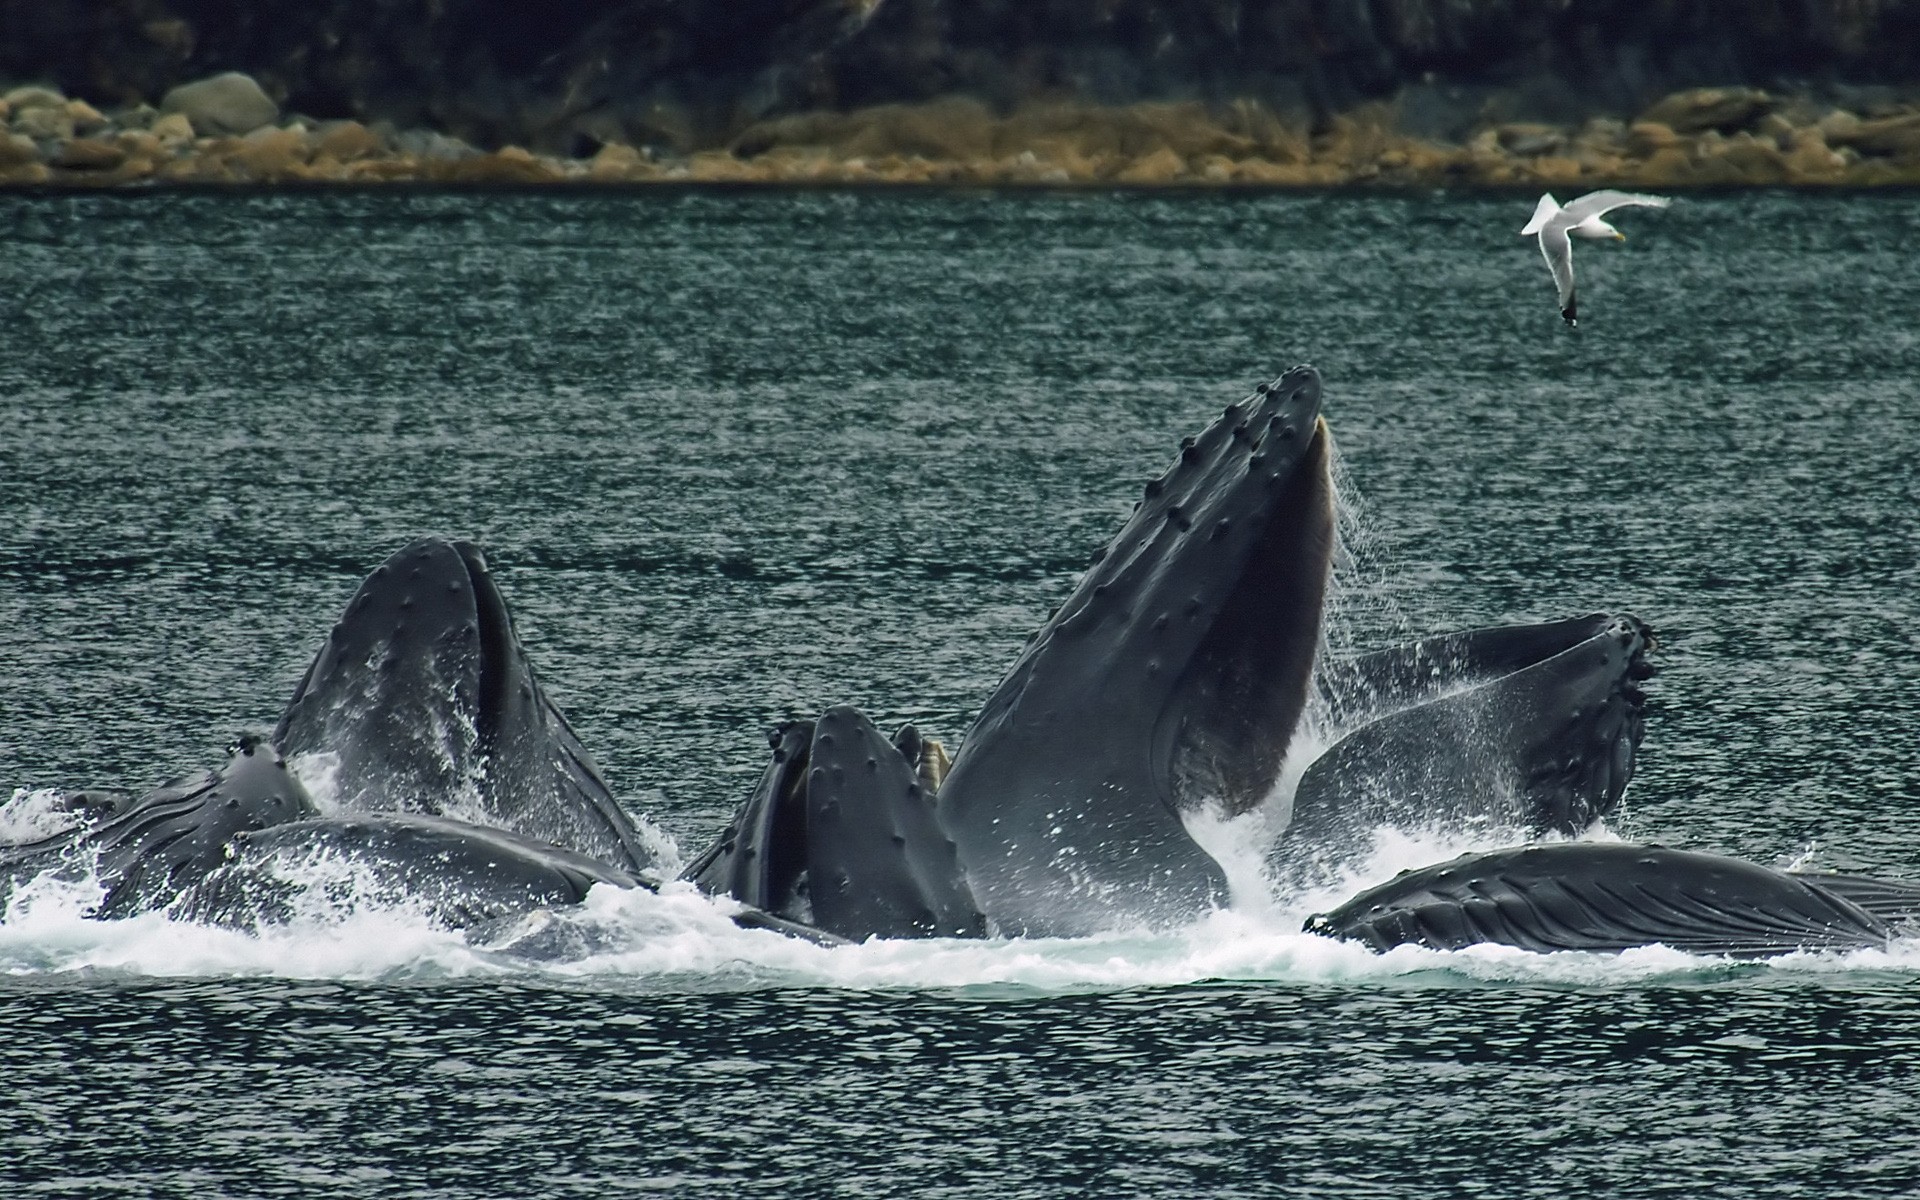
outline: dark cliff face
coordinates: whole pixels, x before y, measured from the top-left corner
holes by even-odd
[[[1320,117],[1367,100],[1400,95],[1403,121],[1441,135],[1482,117],[1571,119],[1602,112],[1631,113],[1658,95],[1687,86],[1742,84],[1787,89],[1920,81],[1920,0],[1123,0],[0,0],[0,81],[45,81],[102,105],[154,99],[172,85],[227,69],[248,72],[294,112],[437,127],[477,142],[573,151],[603,140],[691,145],[720,141],[758,117],[817,108],[849,108],[963,92],[1005,109],[1036,100],[1260,99],[1276,109]]]

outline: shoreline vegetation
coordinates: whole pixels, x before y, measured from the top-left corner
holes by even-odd
[[[838,112],[799,113],[748,124],[721,144],[680,148],[608,143],[579,158],[537,154],[516,145],[478,148],[436,131],[285,114],[251,77],[231,72],[177,87],[158,100],[105,110],[49,87],[25,84],[0,93],[0,189],[100,189],[163,186],[428,184],[446,186],[721,184],[1430,188],[1663,189],[1756,186],[1864,187],[1920,185],[1920,102],[1882,101],[1854,110],[1832,103],[1741,87],[1692,89],[1667,96],[1635,115],[1591,118],[1582,124],[1488,123],[1456,143],[1403,133],[1394,103],[1371,103],[1335,116],[1317,129],[1255,101],[1034,104],[1003,114],[964,96]]]

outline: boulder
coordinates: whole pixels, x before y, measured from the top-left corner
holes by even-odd
[[[1819,182],[1833,180],[1846,168],[1846,160],[1828,146],[1817,129],[1804,129],[1796,132],[1791,146],[1785,153],[1783,161],[1791,179],[1796,182]]]
[[[110,118],[111,122],[122,130],[145,130],[151,128],[161,116],[158,110],[146,103],[139,102],[118,110]]]
[[[1187,174],[1187,162],[1170,148],[1163,146],[1129,163],[1116,177],[1116,181],[1124,184],[1153,185],[1169,183],[1180,179]]]
[[[36,143],[29,137],[0,130],[0,170],[22,166],[39,161],[39,151]]]
[[[1700,88],[1673,94],[1655,103],[1639,117],[1639,121],[1663,124],[1679,134],[1691,134],[1714,130],[1731,132],[1743,129],[1773,108],[1774,102],[1767,93],[1758,89],[1737,87],[1733,88]]]
[[[589,164],[588,177],[597,182],[619,182],[639,177],[645,173],[645,161],[639,153],[630,146],[618,143],[608,143],[600,148]]]
[[[298,174],[297,170],[313,154],[308,135],[301,129],[264,126],[246,135],[226,155],[226,161],[235,171],[259,180],[273,180],[284,179]]]
[[[85,135],[98,131],[109,123],[106,117],[91,105],[82,100],[71,100],[64,106],[78,133]]]
[[[64,141],[72,138],[75,133],[74,121],[63,104],[58,106],[36,106],[17,111],[12,119],[13,132],[41,141]]]
[[[1660,151],[1679,146],[1681,139],[1672,128],[1662,123],[1642,120],[1631,125],[1628,130],[1628,143],[1632,153],[1644,158],[1652,156]]]
[[[323,156],[340,163],[347,163],[376,155],[384,149],[384,144],[380,137],[358,121],[344,120],[322,124],[315,135],[314,148],[315,156]]]
[[[10,167],[0,167],[0,187],[27,186],[35,186],[47,183],[51,178],[51,170],[43,163],[37,161]]]
[[[156,137],[162,146],[171,151],[191,143],[196,139],[194,128],[187,116],[181,113],[171,113],[157,118],[147,130]]]
[[[481,152],[459,139],[429,130],[408,130],[394,135],[392,142],[394,152],[407,157],[430,161],[454,162],[478,156]]]
[[[94,171],[110,170],[120,166],[127,156],[118,145],[100,139],[82,137],[66,142],[50,158],[51,165],[67,170]]]
[[[522,147],[509,145],[489,154],[477,154],[456,160],[431,173],[434,178],[457,183],[492,185],[497,184],[517,185],[559,182],[565,175],[551,160],[535,156]]]
[[[1566,138],[1562,130],[1549,125],[1516,123],[1499,126],[1495,132],[1500,146],[1511,154],[1528,157],[1557,153],[1566,145]]]
[[[1827,140],[1833,144],[1850,146],[1864,154],[1897,157],[1920,157],[1920,113],[1859,122],[1847,131],[1827,133]]]
[[[160,106],[163,113],[185,115],[196,133],[201,136],[242,135],[278,121],[279,108],[252,77],[239,72],[228,72],[173,88],[164,95]]]
[[[4,104],[9,111],[16,114],[35,108],[65,108],[68,99],[56,89],[35,85],[26,85],[13,88],[0,97],[0,104]]]

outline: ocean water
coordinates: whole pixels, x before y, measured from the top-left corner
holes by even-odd
[[[1611,832],[1762,860],[1920,877],[1920,283],[1903,248],[1920,243],[1920,195],[1702,194],[1620,219],[1628,243],[1578,246],[1583,324],[1562,329],[1521,197],[801,192],[0,196],[0,801],[0,824],[28,819],[41,788],[144,788],[218,760],[234,732],[271,723],[361,576],[421,532],[483,544],[543,679],[626,804],[690,856],[703,847],[763,768],[766,727],[843,701],[952,739],[1185,433],[1292,362],[1321,368],[1349,520],[1335,648],[1600,609],[1635,612],[1661,636],[1639,772]],[[398,911],[253,937],[164,921],[86,922],[84,888],[42,886],[17,897],[0,928],[0,1179],[9,1195],[528,1195],[1911,1196],[1920,1185],[1920,946],[1739,965],[1651,949],[1618,957],[1403,950],[1381,957],[1297,933],[1300,917],[1340,897],[1247,894],[1189,930],[1062,941],[879,943],[828,950],[738,928],[697,895],[600,895],[565,920],[591,951],[546,964],[488,950]],[[1473,831],[1386,832],[1353,888],[1477,844]]]

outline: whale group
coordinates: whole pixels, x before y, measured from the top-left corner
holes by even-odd
[[[730,904],[738,923],[830,944],[874,938],[1072,937],[1118,928],[1177,928],[1233,901],[1226,870],[1193,831],[1198,823],[1265,814],[1264,872],[1278,887],[1324,886],[1363,858],[1380,827],[1455,828],[1477,823],[1524,831],[1527,842],[1404,873],[1307,920],[1306,931],[1385,951],[1401,945],[1614,951],[1655,944],[1734,958],[1883,946],[1920,921],[1920,886],[1871,877],[1789,872],[1702,852],[1584,837],[1617,808],[1634,772],[1656,640],[1637,617],[1607,613],[1452,633],[1333,660],[1322,633],[1337,539],[1320,375],[1303,366],[1260,386],[1193,435],[982,704],[953,749],[911,725],[886,734],[860,708],[840,702],[772,730],[764,773],[723,830],[675,876]],[[395,552],[349,600],[273,728],[241,736],[226,763],[135,796],[85,789],[63,796],[68,824],[56,834],[0,846],[0,899],[48,872],[98,881],[102,920],[161,910],[176,918],[255,930],[322,908],[399,897],[459,929],[582,902],[592,887],[658,888],[670,881],[655,837],[626,809],[541,683],[481,549],[467,542],[425,537]],[[320,858],[353,864],[354,891],[320,895],[299,868]],[[312,794],[288,761],[324,768],[326,796]]]

